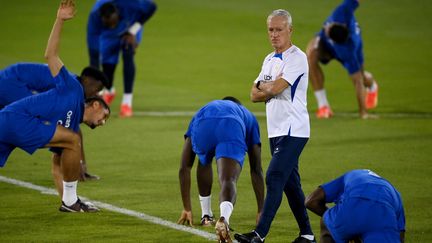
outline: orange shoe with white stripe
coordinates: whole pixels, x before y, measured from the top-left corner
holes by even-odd
[[[133,113],[132,107],[126,104],[122,104],[120,108],[120,112],[119,116],[122,118],[125,118],[132,117]]]
[[[102,96],[103,100],[108,104],[109,107],[113,101],[115,97],[116,93],[114,92],[105,91]]]
[[[316,117],[319,119],[327,119],[332,117],[333,116],[333,112],[329,106],[323,106],[319,108],[316,113]]]
[[[367,88],[366,101],[366,109],[375,109],[378,104],[378,86],[376,82],[375,84],[373,84],[377,87],[372,91],[368,89]]]

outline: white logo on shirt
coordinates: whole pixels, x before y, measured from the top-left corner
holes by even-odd
[[[71,118],[73,113],[70,109],[70,111],[68,111],[66,115],[67,115],[66,118],[65,126],[63,127],[68,128],[70,127]],[[62,120],[58,120],[57,124],[59,125],[63,125],[63,121]]]

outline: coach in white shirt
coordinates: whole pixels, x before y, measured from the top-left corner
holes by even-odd
[[[254,83],[251,92],[251,101],[256,102],[266,102],[267,125],[272,157],[266,176],[267,193],[263,211],[256,229],[250,233],[234,235],[241,242],[262,242],[269,231],[271,223],[281,203],[283,191],[287,197],[292,211],[297,221],[300,231],[299,235],[293,242],[315,242],[304,203],[305,198],[301,187],[298,169],[298,160],[301,153],[308,140],[310,133],[309,115],[307,110],[308,64],[306,54],[291,43],[291,37],[293,29],[291,15],[285,10],[278,9],[272,12],[267,19],[268,35],[274,51],[265,57],[261,71]]]

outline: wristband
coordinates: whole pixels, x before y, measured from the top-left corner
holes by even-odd
[[[259,87],[261,83],[261,80],[256,83],[256,88],[259,90],[261,90]]]
[[[135,35],[140,31],[142,26],[139,22],[135,22],[128,30],[129,33],[133,35]]]

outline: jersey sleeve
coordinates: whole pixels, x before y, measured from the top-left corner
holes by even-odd
[[[340,198],[344,192],[345,187],[344,184],[344,176],[342,176],[338,178],[322,185],[320,187],[324,190],[325,194],[325,199],[326,203],[335,202],[337,202]]]
[[[344,2],[337,7],[334,11],[332,15],[332,21],[335,22],[344,24],[349,25],[354,15],[354,11],[356,10],[359,5],[359,4],[358,0],[345,0]]]
[[[43,92],[55,87],[56,83],[54,78],[53,78],[47,65],[46,64],[26,63],[20,63],[15,65],[14,64],[15,72],[19,81],[26,84],[29,89],[39,92]]]
[[[135,21],[139,22],[142,24],[143,24],[149,20],[153,15],[157,8],[156,4],[152,1],[146,0],[141,0],[139,1],[138,2],[136,8],[134,8],[138,10],[137,18]]]
[[[187,137],[191,137],[192,127],[192,125],[194,121],[195,117],[193,117],[189,124],[188,129],[184,135],[185,140]]]
[[[254,83],[256,83],[261,80],[264,80],[264,76],[263,72],[264,66],[266,61],[270,55],[268,55],[264,60],[261,67],[261,70],[258,76],[255,80]]]
[[[63,66],[60,70],[60,72],[54,77],[56,84],[56,88],[60,94],[61,93],[68,92],[75,89],[80,85],[76,79],[68,72],[65,66]]]
[[[308,72],[308,66],[306,58],[299,56],[294,57],[296,58],[292,58],[292,60],[287,62],[283,68],[282,78],[288,82],[291,86],[294,85],[295,81],[299,79],[303,75]]]

